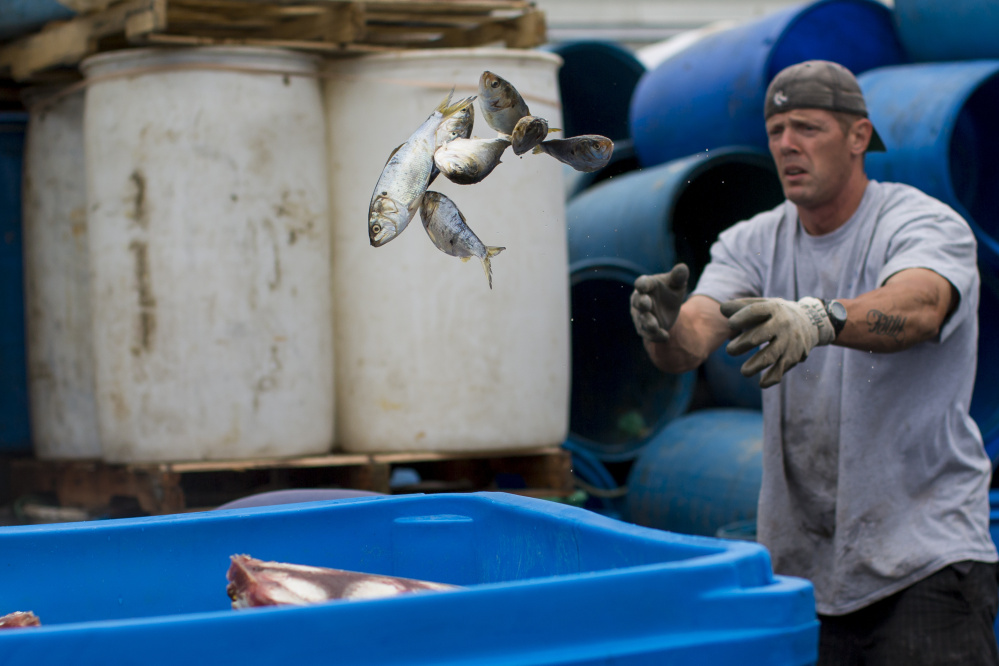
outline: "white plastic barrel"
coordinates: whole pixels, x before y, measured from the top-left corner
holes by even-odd
[[[23,227],[28,379],[33,448],[38,459],[101,458],[94,387],[93,342],[89,285],[89,263],[83,123],[84,91],[44,88],[28,90],[25,95],[29,110],[23,170]]]
[[[88,80],[85,123],[97,400],[104,459],[114,462],[213,459],[305,455],[329,451],[333,434],[333,386],[329,216],[322,98],[314,58],[277,49],[217,47],[171,50],[149,49],[116,52],[92,57],[81,65]]]
[[[380,248],[369,245],[366,215],[372,192],[388,156],[425,120],[453,86],[455,99],[476,93],[480,74],[487,69],[510,81],[526,99],[532,113],[546,118],[552,128],[562,127],[557,73],[561,60],[553,54],[531,51],[488,49],[446,49],[387,54],[330,62],[326,86],[333,238],[333,278],[337,399],[337,445],[354,452],[411,450],[466,451],[513,449],[562,443],[568,431],[569,369],[569,292],[562,164],[546,155],[504,153],[503,161],[481,184],[455,185],[441,176],[429,188],[450,196],[484,244],[507,248],[492,259],[494,289],[490,288],[478,258],[465,263],[434,248],[417,215],[403,233]],[[494,137],[476,102],[473,136]]]

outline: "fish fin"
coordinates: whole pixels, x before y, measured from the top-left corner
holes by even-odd
[[[405,144],[405,143],[398,145],[395,149],[394,148],[391,152],[386,162],[386,166],[390,162],[392,158]]]
[[[435,111],[443,113],[449,107],[454,91],[453,87],[446,96],[438,105],[435,110]]]
[[[482,260],[483,268],[488,280],[489,288],[492,289],[492,274],[490,258],[503,251],[506,247],[500,247],[488,246],[486,249],[486,255]]]
[[[560,132],[563,131],[561,128],[549,128],[548,133]]]
[[[463,263],[467,262],[470,258],[469,256],[462,256],[458,258],[461,260],[462,264]]]
[[[548,152],[542,147],[543,141],[542,144],[537,144],[532,151],[532,154],[540,154]]]

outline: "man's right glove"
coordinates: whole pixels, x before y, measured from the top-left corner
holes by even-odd
[[[721,313],[728,318],[731,328],[740,334],[727,345],[727,352],[735,357],[765,343],[767,344],[742,365],[741,372],[744,376],[749,377],[769,367],[759,381],[761,388],[767,388],[780,382],[785,372],[806,359],[809,353],[815,346],[831,344],[837,337],[822,300],[809,297],[795,302],[777,298],[747,298],[728,301],[720,305]]]
[[[689,270],[685,264],[679,263],[668,273],[640,276],[635,281],[631,301],[631,313],[636,330],[642,338],[655,342],[667,342],[669,338],[668,330],[675,322],[679,314],[680,307],[685,299]]]

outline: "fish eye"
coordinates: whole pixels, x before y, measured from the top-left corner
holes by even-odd
[[[381,230],[381,225],[377,224],[372,225],[371,230],[373,233],[378,234]]]
[[[499,81],[497,80],[495,81],[494,81],[490,84],[492,88],[498,88],[500,85]]]

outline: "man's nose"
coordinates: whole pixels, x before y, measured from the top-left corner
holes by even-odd
[[[792,132],[785,131],[780,134],[778,141],[778,146],[782,154],[790,154],[798,152],[798,147]]]

